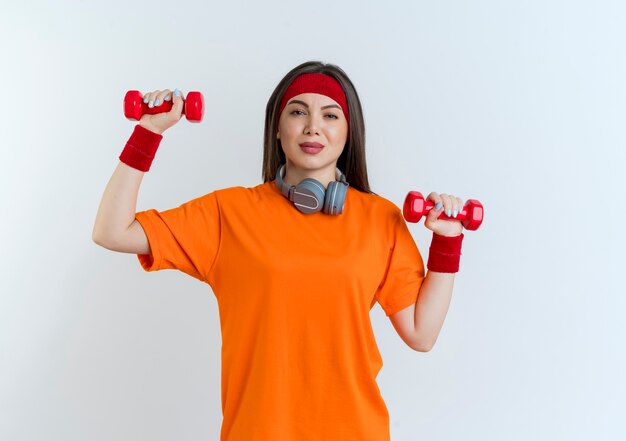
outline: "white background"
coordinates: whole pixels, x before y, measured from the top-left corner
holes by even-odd
[[[445,193],[483,202],[486,220],[478,231],[467,231],[449,313],[434,349],[427,353],[414,352],[402,342],[377,303],[370,313],[385,365],[377,378],[391,415],[392,440],[626,440],[626,381],[624,271],[626,64],[626,7],[621,1],[527,1],[281,2],[273,1],[85,2],[62,0],[54,2],[4,2],[0,16],[2,67],[0,217],[0,440],[218,440],[220,425],[220,334],[217,304],[209,286],[177,271],[143,272],[135,255],[111,252],[92,243],[91,234],[100,198],[134,125],[122,115],[122,100],[126,90],[174,89],[202,91],[207,105],[201,124],[182,121],[166,132],[154,162],[140,189],[137,210],[170,208],[218,188],[260,184],[264,111],[271,92],[287,71],[306,60],[320,60],[341,66],[352,79],[362,100],[366,123],[368,169],[372,189],[400,206],[408,190]],[[421,223],[408,225],[425,260],[432,233]]]

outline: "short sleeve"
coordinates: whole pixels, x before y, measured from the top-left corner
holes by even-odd
[[[142,268],[146,271],[153,271],[167,269],[177,269],[195,278],[207,283],[210,271],[216,258],[219,249],[221,233],[219,204],[215,191],[192,200],[177,207],[162,212],[152,209],[136,213],[135,217],[145,231],[151,250],[151,254],[137,255]]]
[[[387,267],[384,277],[375,294],[377,300],[385,312],[389,316],[415,303],[425,276],[424,263],[421,255],[402,215],[400,210],[396,207],[390,236],[389,255]]]

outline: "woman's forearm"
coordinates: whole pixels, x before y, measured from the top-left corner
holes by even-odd
[[[451,300],[454,282],[455,273],[449,273],[435,272],[429,270],[421,286],[415,308],[415,321],[417,340],[422,348],[427,351],[433,347],[437,339],[443,325]]]
[[[121,162],[119,162],[104,191],[97,214],[92,234],[94,242],[103,244],[116,239],[125,233],[130,225],[134,221],[137,203],[137,198],[141,182],[145,173],[129,166]]]

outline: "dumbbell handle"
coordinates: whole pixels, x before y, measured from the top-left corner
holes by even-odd
[[[448,216],[443,211],[436,219],[453,220],[463,220],[467,219],[468,212],[464,210],[464,207],[460,207],[458,213],[456,217]],[[428,200],[424,202],[424,209],[426,216],[430,211],[435,205],[432,201]]]
[[[142,103],[142,114],[155,114],[167,112],[171,111],[174,103],[170,100],[168,101],[164,101],[157,106],[149,107],[148,103]],[[180,115],[185,115],[185,110],[184,105]]]

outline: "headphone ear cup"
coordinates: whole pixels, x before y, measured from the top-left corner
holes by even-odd
[[[293,202],[298,210],[306,214],[318,212],[322,210],[326,191],[323,185],[313,178],[305,178],[295,187],[293,194]]]
[[[343,183],[338,181],[330,182],[329,183],[324,202],[323,212],[327,214],[338,215],[342,213],[347,193],[348,186]]]

